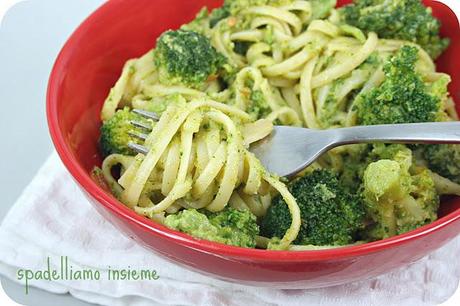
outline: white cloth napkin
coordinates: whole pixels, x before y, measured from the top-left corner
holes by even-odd
[[[97,213],[87,201],[62,164],[57,155],[53,153],[15,204],[0,227],[0,273],[21,283],[17,278],[17,269],[45,270],[48,256],[51,261],[51,267],[58,269],[61,256],[67,256],[73,269],[96,269],[101,272],[101,281],[33,280],[29,284],[55,293],[69,293],[80,299],[97,304],[109,305],[259,305],[435,305],[447,300],[456,290],[460,276],[460,265],[457,260],[460,253],[460,238],[410,266],[374,279],[335,287],[311,290],[276,290],[238,285],[207,277],[170,263],[127,238]],[[160,277],[157,281],[112,281],[103,276],[108,267],[115,269],[155,269]]]

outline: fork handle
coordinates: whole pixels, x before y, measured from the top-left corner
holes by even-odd
[[[343,128],[334,130],[330,130],[336,140],[336,145],[376,142],[395,143],[423,143],[440,144],[445,143],[460,144],[460,121],[454,121],[452,122],[420,123],[383,125],[365,126],[360,126],[348,128]]]

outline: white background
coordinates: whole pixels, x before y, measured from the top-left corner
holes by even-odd
[[[4,16],[7,11],[15,4],[21,1],[28,1],[26,0],[0,0],[0,23]],[[10,299],[4,292],[0,285],[0,305],[10,306],[11,305],[19,305]],[[456,0],[438,0],[441,2],[448,4],[457,14],[457,16],[460,16],[460,3]],[[460,287],[455,294],[450,300],[443,304],[443,306],[449,306],[460,305]],[[27,0],[30,1],[39,1],[37,0]]]

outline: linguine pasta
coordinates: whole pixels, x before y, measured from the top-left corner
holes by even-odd
[[[274,195],[280,194],[288,205],[291,216],[291,225],[278,245],[280,249],[288,249],[297,236],[301,225],[300,211],[296,201],[280,178],[267,172],[257,159],[248,149],[250,144],[270,134],[273,124],[300,126],[311,128],[330,128],[356,125],[356,119],[352,97],[366,92],[382,83],[384,75],[381,67],[373,63],[373,58],[386,58],[396,52],[402,45],[413,44],[403,41],[379,39],[375,33],[366,34],[354,27],[340,25],[334,9],[328,18],[314,20],[311,3],[307,1],[294,1],[290,4],[278,6],[254,6],[243,9],[238,15],[224,18],[211,28],[206,16],[199,18],[183,28],[198,31],[209,38],[214,48],[226,57],[235,70],[234,81],[227,88],[216,80],[211,80],[201,89],[162,83],[154,59],[154,51],[149,51],[140,58],[129,60],[104,104],[101,115],[103,120],[108,120],[123,106],[142,109],[157,99],[175,99],[163,111],[159,121],[155,123],[144,145],[150,149],[147,155],[128,156],[119,154],[110,155],[104,160],[102,168],[105,178],[121,201],[136,212],[161,223],[165,216],[185,208],[207,209],[212,212],[222,211],[227,205],[239,209],[249,209],[256,217],[263,217]],[[431,59],[418,45],[420,56],[417,68],[432,82],[440,78]],[[248,114],[252,106],[250,94],[258,93],[266,101],[269,108],[261,119]],[[333,150],[313,167],[318,167],[325,163],[337,169],[343,167],[342,153],[347,147]],[[121,166],[121,175],[118,179],[112,175],[114,166]],[[333,93],[340,103],[331,105],[327,97]],[[247,46],[246,52],[235,52],[235,45]],[[452,104],[445,103],[449,113],[456,114]]]

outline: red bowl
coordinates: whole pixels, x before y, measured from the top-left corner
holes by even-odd
[[[123,64],[130,58],[140,56],[151,48],[159,34],[168,29],[175,28],[192,19],[202,6],[216,7],[221,4],[221,0],[197,0],[193,1],[171,0],[113,0],[106,3],[89,17],[68,40],[58,57],[50,77],[47,99],[47,117],[52,140],[63,162],[94,207],[120,230],[152,250],[177,263],[205,274],[239,283],[284,288],[311,288],[335,285],[375,276],[416,261],[455,237],[460,229],[460,199],[452,198],[443,201],[440,220],[406,234],[367,244],[327,250],[309,251],[272,251],[241,248],[200,240],[164,227],[136,214],[94,183],[88,174],[92,168],[102,163],[97,144],[100,124],[99,114],[102,104],[110,89],[120,75]],[[435,16],[443,21],[442,34],[451,38],[452,43],[449,49],[438,61],[438,68],[454,77],[449,89],[456,100],[460,101],[460,64],[457,57],[460,52],[460,28],[454,13],[443,4],[433,1],[425,1],[427,5],[432,6]]]

